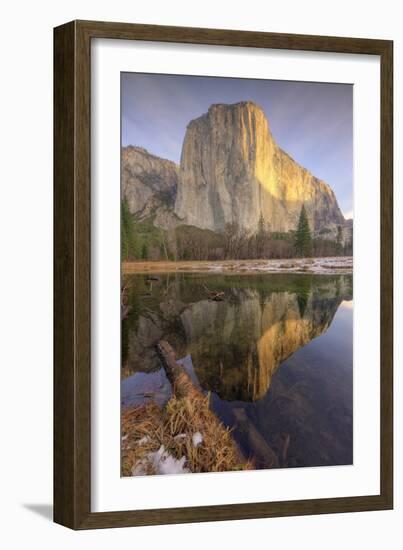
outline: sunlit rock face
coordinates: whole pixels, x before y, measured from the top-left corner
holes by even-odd
[[[167,229],[183,224],[221,232],[227,224],[236,222],[241,228],[251,233],[257,232],[259,220],[263,219],[270,231],[286,232],[296,228],[302,204],[306,207],[311,228],[315,232],[328,228],[333,239],[337,235],[337,226],[344,227],[345,222],[332,189],[294,161],[287,153],[280,149],[271,133],[267,119],[262,109],[251,101],[228,105],[224,104],[212,105],[207,113],[189,123],[185,135],[179,168],[174,162],[157,157],[140,147],[130,146],[122,148],[122,197],[127,200],[129,211],[140,219],[153,218],[154,225]]]
[[[174,162],[154,156],[141,147],[127,146],[122,148],[122,195],[127,201],[130,213],[135,214],[141,219],[151,216],[158,216],[162,219],[167,216],[167,211],[172,213],[178,182],[178,167]]]
[[[222,231],[226,224],[235,222],[248,231],[256,233],[261,216],[271,231],[288,231],[296,228],[301,208],[305,204],[312,231],[344,224],[344,219],[331,188],[298,164],[278,147],[271,133],[267,119],[262,109],[251,101],[228,105],[224,104],[212,105],[207,113],[189,123],[183,144],[175,208],[175,213],[183,223],[215,231]]]

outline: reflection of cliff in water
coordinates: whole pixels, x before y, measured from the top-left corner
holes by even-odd
[[[350,276],[321,277],[297,275],[270,275],[242,276],[188,275],[180,274],[170,278],[166,275],[151,286],[141,275],[133,277],[132,312],[123,328],[124,343],[123,347],[125,374],[137,371],[149,371],[160,367],[153,348],[160,338],[165,338],[174,346],[180,356],[190,355],[199,381],[203,389],[213,391],[223,400],[253,401],[262,398],[269,388],[273,374],[281,363],[296,351],[327,330],[342,300],[351,299],[352,280]],[[221,302],[209,301],[206,296],[205,286],[225,291],[225,300]]]
[[[204,301],[196,303],[192,311],[186,310],[181,317],[189,343],[188,350],[192,358],[201,386],[212,390],[224,399],[245,401],[259,399],[267,392],[273,374],[281,362],[327,329],[340,302],[340,298],[313,303],[312,298],[308,302],[302,317],[296,295],[285,292],[272,293],[263,303],[256,291],[249,291],[238,303],[230,304]]]

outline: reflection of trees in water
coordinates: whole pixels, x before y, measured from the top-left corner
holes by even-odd
[[[273,374],[282,362],[300,348],[327,330],[341,301],[351,295],[351,276],[326,277],[274,275],[231,277],[181,275],[173,276],[169,282],[165,276],[153,288],[152,296],[146,296],[147,286],[144,277],[136,277],[135,293],[140,305],[122,328],[122,335],[126,340],[127,373],[139,370],[149,370],[160,367],[153,347],[160,338],[166,338],[175,348],[180,356],[190,354],[196,373],[203,388],[217,393],[222,399],[248,401],[259,399],[267,392]],[[207,299],[203,286],[206,281],[209,287],[225,291],[225,301],[214,302]]]
[[[296,292],[301,319],[304,315],[305,311],[311,292],[311,280],[304,279]]]

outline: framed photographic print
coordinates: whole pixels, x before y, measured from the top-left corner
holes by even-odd
[[[54,226],[55,230],[54,387],[54,521],[78,529],[391,509],[393,505],[392,257],[392,111],[392,41],[81,21],[74,21],[56,28],[54,35]]]

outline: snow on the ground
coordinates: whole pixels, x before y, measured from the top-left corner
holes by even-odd
[[[149,466],[153,467],[155,474],[161,475],[189,473],[189,469],[185,467],[186,457],[184,457],[177,459],[171,455],[165,448],[163,444],[158,451],[149,453],[132,468],[132,475],[137,476],[146,475]]]
[[[221,264],[216,264],[216,263],[214,264],[210,264],[208,267],[208,269],[214,271],[214,270],[219,271],[226,269],[226,266]]]
[[[199,432],[195,432],[192,437],[193,446],[196,447],[200,444],[202,443],[203,439],[202,434]]]
[[[148,436],[144,436],[144,437],[140,439],[137,443],[139,445],[143,445],[149,442],[152,439]]]
[[[157,474],[176,474],[187,473],[190,471],[184,467],[186,460],[184,456],[180,459],[176,459],[168,453],[162,445],[158,451],[154,453],[149,453],[152,457],[154,468]]]
[[[309,258],[287,259],[253,260],[243,260],[220,264],[209,264],[208,269],[212,271],[275,273],[287,272],[298,273],[333,274],[348,274],[352,273],[353,265],[353,257],[326,257],[324,258]]]

